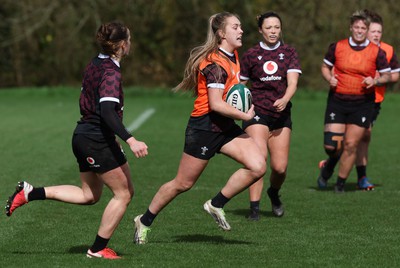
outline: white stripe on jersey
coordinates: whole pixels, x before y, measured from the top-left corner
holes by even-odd
[[[301,74],[302,74],[302,71],[298,69],[289,69],[288,68],[287,73],[295,72]]]
[[[99,102],[102,103],[100,102],[108,101],[120,103],[120,100],[118,98],[112,97],[105,97],[101,98]]]
[[[329,66],[331,66],[332,68],[333,64],[331,62],[325,59],[322,61]]]
[[[240,80],[246,81],[250,80],[250,78],[245,76],[240,75]]]
[[[207,88],[213,88],[224,89],[225,87],[225,85],[220,83],[209,83],[211,84],[207,84]]]

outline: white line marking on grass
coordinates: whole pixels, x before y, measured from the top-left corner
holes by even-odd
[[[154,108],[150,108],[146,110],[141,114],[140,114],[138,118],[131,123],[127,129],[130,132],[137,130],[143,123],[149,119],[156,110]]]

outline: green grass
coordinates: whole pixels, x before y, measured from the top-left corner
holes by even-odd
[[[179,196],[158,216],[149,235],[149,243],[140,247],[132,243],[132,221],[134,216],[144,212],[158,188],[165,182],[174,177],[183,147],[184,132],[193,101],[191,97],[151,89],[141,90],[137,88],[126,91],[125,120],[126,126],[147,108],[155,108],[157,112],[134,133],[135,137],[146,142],[149,147],[149,156],[143,159],[135,159],[126,147],[135,187],[135,197],[109,245],[125,258],[118,261],[94,260],[85,258],[85,252],[92,243],[104,208],[111,196],[110,191],[105,190],[101,201],[93,206],[78,206],[51,201],[35,201],[17,210],[12,217],[0,216],[0,267],[399,267],[400,214],[398,208],[400,195],[398,135],[400,128],[397,117],[400,95],[388,94],[373,134],[368,172],[377,187],[374,192],[355,191],[355,173],[351,173],[345,195],[334,194],[332,188],[327,191],[316,190],[317,163],[325,157],[322,145],[323,137],[323,116],[327,93],[304,92],[300,89],[294,99],[293,117],[294,125],[287,179],[281,192],[286,211],[284,218],[273,218],[268,199],[263,195],[262,204],[263,213],[260,222],[250,222],[245,219],[249,204],[247,190],[233,199],[224,207],[233,231],[223,233],[202,208],[202,204],[217,193],[230,175],[240,166],[226,157],[219,155],[213,159],[193,189]],[[79,184],[78,170],[71,149],[71,134],[79,117],[78,101],[79,89],[62,88],[0,90],[0,152],[0,200],[6,201],[18,180],[25,179],[37,186],[64,184]]]

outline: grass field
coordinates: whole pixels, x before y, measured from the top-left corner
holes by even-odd
[[[300,89],[294,99],[293,117],[294,125],[287,179],[281,192],[286,211],[284,218],[274,218],[271,213],[269,201],[264,195],[262,201],[263,216],[259,222],[250,222],[245,219],[248,209],[248,192],[242,192],[224,207],[233,231],[223,233],[202,208],[203,203],[217,193],[230,175],[240,166],[224,156],[215,157],[193,189],[174,200],[156,219],[149,234],[149,243],[140,247],[132,243],[133,231],[132,221],[135,215],[143,213],[161,184],[174,177],[182,150],[185,126],[192,107],[192,97],[171,94],[160,90],[142,90],[135,88],[126,91],[125,124],[129,125],[146,109],[153,108],[156,112],[133,133],[135,137],[146,142],[149,147],[149,155],[144,159],[135,159],[127,150],[135,187],[135,196],[126,214],[109,245],[123,256],[123,260],[111,261],[85,258],[85,253],[95,237],[102,211],[112,195],[106,189],[99,203],[93,206],[78,206],[51,201],[35,201],[17,210],[12,217],[0,216],[0,267],[400,267],[400,220],[399,205],[400,195],[398,134],[400,130],[398,118],[400,95],[388,94],[373,134],[368,172],[377,187],[373,192],[355,191],[355,172],[350,176],[344,195],[334,194],[332,188],[322,192],[316,189],[317,163],[325,157],[322,145],[323,115],[327,93],[305,92]],[[70,146],[71,134],[79,117],[78,101],[79,89],[65,88],[0,90],[0,152],[0,200],[4,201],[11,195],[18,180],[24,179],[36,186],[63,184],[79,184],[78,171]]]

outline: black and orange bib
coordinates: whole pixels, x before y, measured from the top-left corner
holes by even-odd
[[[385,92],[386,88],[386,85],[382,85],[384,86],[375,87],[375,102],[378,103],[382,102],[384,99]],[[386,52],[386,57],[389,64],[393,56],[393,47],[388,44],[381,42],[380,44],[380,48]]]
[[[227,91],[235,84],[239,83],[240,67],[238,55],[237,51],[234,51],[236,62],[235,64],[220,52],[211,54],[209,59],[205,59],[200,63],[199,70],[203,70],[207,66],[210,64],[215,63],[222,67],[228,75],[227,82],[226,80],[223,96],[225,98]],[[198,78],[197,93],[197,97],[194,103],[194,108],[190,116],[196,117],[201,116],[210,112],[208,95],[207,88],[207,82],[205,77],[199,72]]]

